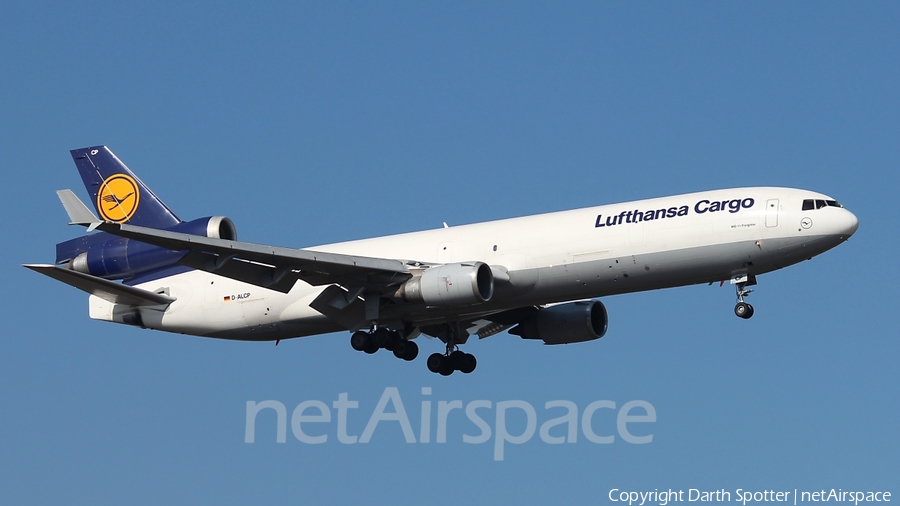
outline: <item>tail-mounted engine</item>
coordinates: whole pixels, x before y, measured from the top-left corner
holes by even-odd
[[[528,317],[517,326],[509,331],[510,334],[518,335],[526,339],[541,339],[547,344],[569,344],[597,339],[604,336],[608,327],[608,315],[605,307],[600,301],[590,300],[556,305],[542,309]]]
[[[67,263],[70,269],[108,279],[123,279],[135,277],[158,269],[176,265],[186,252],[170,250],[129,239],[118,237],[105,233],[98,233],[77,238],[57,245],[57,264]],[[167,230],[212,238],[237,240],[237,232],[232,220],[223,216],[213,216],[180,223]]]

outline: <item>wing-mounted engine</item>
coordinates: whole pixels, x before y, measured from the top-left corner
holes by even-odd
[[[57,264],[68,263],[68,269],[108,279],[123,279],[135,277],[151,271],[175,265],[187,252],[176,251],[105,233],[98,233],[77,238],[57,245]],[[230,240],[236,240],[237,234],[232,220],[223,216],[214,216],[179,223],[167,230],[206,237]]]
[[[561,304],[545,308],[529,316],[517,326],[509,331],[510,334],[518,335],[525,339],[541,339],[547,344],[565,344],[581,342],[597,339],[604,336],[608,327],[608,316],[605,306],[599,301],[593,300]]]
[[[489,301],[493,295],[494,287],[494,278],[490,266],[482,262],[456,263],[437,266],[426,269],[421,274],[405,282],[396,292],[395,297],[408,302],[419,303],[423,302],[430,306],[462,306],[478,304]]]

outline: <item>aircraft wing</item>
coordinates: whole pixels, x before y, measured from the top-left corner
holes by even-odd
[[[180,264],[285,293],[290,291],[298,278],[312,285],[338,284],[342,286],[382,292],[411,278],[408,266],[399,260],[374,258],[271,246],[213,238],[132,225],[105,222],[97,224],[96,228],[105,232],[177,251],[189,251]]]
[[[113,303],[137,306],[154,306],[167,305],[175,301],[173,297],[126,285],[72,270],[45,264],[24,264],[25,267],[84,291]]]

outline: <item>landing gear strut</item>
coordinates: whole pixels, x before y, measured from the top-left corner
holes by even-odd
[[[396,357],[408,361],[414,360],[418,355],[419,349],[416,343],[400,336],[399,332],[391,331],[383,327],[380,327],[370,332],[362,331],[362,330],[355,332],[351,335],[350,342],[352,348],[358,351],[363,351],[369,354],[374,354],[380,349],[386,349],[393,352]]]
[[[744,296],[749,295],[753,290],[746,289],[747,281],[736,283],[737,304],[734,309],[735,314],[739,317],[744,319],[748,319],[754,315],[754,307],[748,303],[744,302]]]

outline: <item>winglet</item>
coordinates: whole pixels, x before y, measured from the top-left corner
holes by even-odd
[[[57,194],[68,215],[70,220],[69,225],[80,225],[88,227],[87,231],[89,232],[94,230],[102,223],[84,203],[69,189],[58,190]]]

